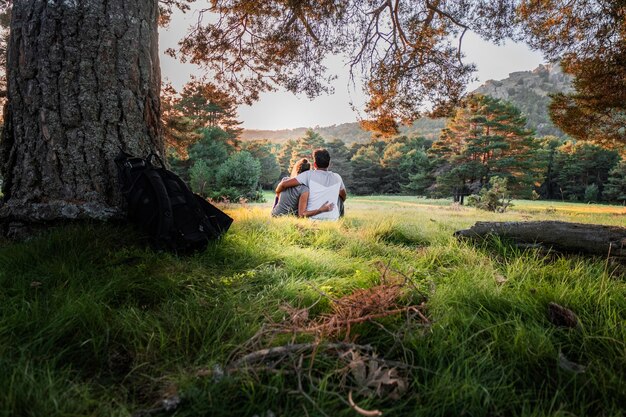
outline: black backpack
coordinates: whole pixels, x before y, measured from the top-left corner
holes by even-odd
[[[177,175],[166,169],[160,158],[154,152],[145,159],[133,156],[122,151],[115,160],[118,169],[121,189],[128,204],[128,218],[149,235],[155,248],[174,252],[187,253],[205,249],[209,241],[219,238],[229,229],[233,219],[198,195],[191,192],[187,186]],[[153,160],[158,161],[159,166],[153,165]]]

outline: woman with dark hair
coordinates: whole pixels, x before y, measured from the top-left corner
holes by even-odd
[[[327,202],[315,210],[306,210],[308,202],[309,192],[309,188],[303,184],[296,187],[289,188],[276,195],[274,206],[271,213],[273,217],[287,215],[298,215],[298,217],[308,217],[333,210],[334,204]],[[291,173],[291,178],[295,178],[298,175],[310,169],[311,165],[306,158],[302,158],[295,163]],[[285,176],[281,181],[291,179]]]

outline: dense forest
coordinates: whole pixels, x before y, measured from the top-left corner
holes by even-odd
[[[622,161],[619,150],[551,135],[539,136],[529,128],[526,117],[512,103],[479,94],[470,95],[448,121],[423,119],[422,126],[444,125],[440,135],[427,137],[410,133],[371,139],[367,142],[355,140],[350,129],[344,138],[336,132],[328,137],[313,129],[303,131],[300,137],[277,143],[268,139],[240,140],[235,101],[211,85],[193,81],[179,94],[169,88],[163,100],[171,166],[199,193],[207,197],[232,201],[261,199],[261,189],[273,189],[281,177],[287,177],[296,160],[310,157],[312,150],[325,146],[332,154],[331,169],[342,176],[349,192],[355,194],[399,194],[449,198],[462,202],[464,196],[477,194],[491,183],[492,178],[505,178],[513,197],[539,199],[592,202],[626,202],[626,162]]]

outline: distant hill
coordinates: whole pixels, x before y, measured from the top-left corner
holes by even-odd
[[[564,133],[551,122],[548,114],[549,94],[556,92],[572,92],[571,76],[563,73],[558,65],[542,65],[531,71],[512,72],[505,80],[489,80],[472,92],[479,93],[508,101],[518,107],[527,118],[529,127],[536,131],[537,136],[549,135],[564,136]],[[365,143],[371,140],[372,133],[361,129],[359,122],[355,122],[323,127],[316,126],[312,129],[328,141],[339,139],[349,145],[353,143]],[[259,130],[245,129],[241,135],[241,139],[245,141],[261,139],[267,139],[276,143],[283,143],[290,139],[297,139],[304,136],[308,127],[278,130]],[[446,122],[446,118],[434,119],[423,118],[416,121],[410,126],[401,126],[401,134],[409,136],[419,136],[433,140],[437,139]]]
[[[535,129],[537,136],[551,135],[564,136],[563,132],[552,123],[548,114],[548,107],[550,100],[548,94],[558,92],[572,92],[571,82],[573,77],[563,73],[559,65],[541,65],[532,71],[523,71],[510,73],[508,78],[499,81],[493,80],[488,81],[473,92],[479,93],[508,101],[518,107],[527,118],[528,127]]]
[[[331,141],[335,139],[339,139],[349,145],[353,143],[366,143],[370,141],[373,133],[363,130],[358,122],[353,122],[323,127],[315,127],[311,129],[318,133],[327,141]],[[305,126],[300,128],[277,130],[259,130],[245,129],[241,134],[240,138],[245,141],[261,139],[268,139],[273,142],[278,143],[283,143],[290,139],[297,139],[304,136],[307,129]],[[403,126],[400,128],[401,134],[409,136],[419,136],[434,140],[438,138],[445,124],[446,119],[442,118],[438,119],[432,119],[424,118],[416,121],[410,126]]]

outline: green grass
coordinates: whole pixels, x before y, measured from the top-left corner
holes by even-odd
[[[297,373],[299,357],[289,358],[264,370],[241,371],[219,378],[209,370],[225,367],[232,360],[253,349],[283,345],[293,340],[286,335],[249,342],[264,324],[283,320],[282,304],[311,308],[313,317],[330,311],[330,299],[381,283],[380,265],[388,265],[411,277],[415,285],[405,295],[405,305],[420,302],[422,292],[428,295],[426,310],[432,324],[428,327],[395,315],[352,327],[349,341],[372,346],[383,359],[411,365],[402,375],[409,387],[398,399],[355,392],[354,398],[362,408],[380,410],[391,416],[621,416],[626,402],[626,287],[622,268],[600,259],[550,256],[531,251],[521,252],[496,241],[476,246],[455,241],[451,233],[478,220],[515,220],[560,219],[571,221],[623,225],[624,207],[519,201],[511,212],[498,215],[452,206],[442,200],[374,196],[349,199],[346,219],[336,223],[319,223],[295,219],[270,219],[268,204],[228,207],[236,221],[224,239],[211,245],[204,253],[181,258],[144,249],[142,238],[128,228],[97,225],[67,226],[22,244],[0,243],[0,387],[0,416],[126,416],[156,407],[161,399],[177,394],[182,400],[176,409],[151,415],[199,416],[308,415],[355,416],[346,403],[349,390],[357,388],[354,378],[345,374],[346,360],[324,352],[303,356],[302,373]],[[556,302],[575,311],[582,325],[576,329],[557,328],[547,320],[547,303]],[[564,368],[560,356],[587,367],[581,374]],[[294,341],[310,341],[312,336],[296,335]],[[343,341],[345,334],[324,339]]]

